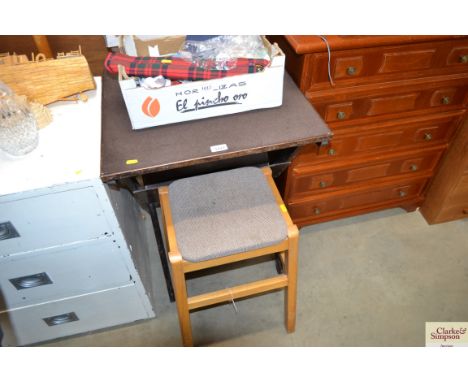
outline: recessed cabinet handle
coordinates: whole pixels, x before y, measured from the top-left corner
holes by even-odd
[[[468,214],[468,208],[464,208],[466,209],[463,209],[463,212],[462,210],[463,214]]]
[[[356,68],[357,67],[352,66],[348,67],[346,71],[348,75],[352,76],[356,74]]]
[[[409,165],[411,166],[409,167],[411,171],[416,171],[418,170],[418,166],[415,164],[411,164],[413,165]]]
[[[8,222],[4,222],[0,223],[0,241],[18,237],[20,236],[17,231],[13,225],[10,221],[6,221]]]
[[[44,272],[36,274],[28,275],[16,278],[10,279],[9,280],[17,290],[27,289],[36,287],[53,283],[49,276]]]
[[[468,63],[468,55],[463,55],[459,56],[459,62],[462,63]]]
[[[342,111],[339,111],[337,114],[337,119],[342,120],[346,118],[346,113]]]
[[[424,136],[424,140],[427,141],[431,141],[433,137],[431,133],[425,133]]]
[[[442,104],[446,105],[450,104],[450,98],[447,96],[443,96],[441,100]]]
[[[75,312],[70,312],[68,313],[62,314],[54,316],[43,318],[43,319],[46,323],[49,326],[53,326],[60,325],[76,321],[80,320],[79,319]]]

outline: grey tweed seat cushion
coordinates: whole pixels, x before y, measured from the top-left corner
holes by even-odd
[[[274,196],[261,169],[253,167],[245,167],[237,169],[198,176],[177,180],[169,185],[169,198],[177,243],[182,257],[186,260],[192,262],[197,262],[260,248],[276,244],[287,238],[287,226],[276,203]]]

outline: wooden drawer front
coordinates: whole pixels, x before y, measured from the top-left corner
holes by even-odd
[[[449,203],[450,204],[457,205],[465,207],[468,207],[468,174],[464,174],[461,178],[454,190],[450,198]]]
[[[0,312],[11,309],[50,301],[132,284],[130,274],[123,261],[119,248],[109,239],[102,239],[89,242],[85,244],[68,247],[11,256],[0,261],[0,287],[4,300],[0,300]]]
[[[453,190],[445,201],[443,205],[442,210],[438,218],[439,222],[453,220],[457,219],[468,218],[468,173],[464,173],[461,178]]]
[[[17,234],[10,238],[0,240],[0,257],[11,254],[49,247],[66,243],[95,238],[105,235],[110,231],[97,195],[93,187],[54,193],[7,202],[0,202],[0,224],[10,222]]]
[[[380,153],[385,151],[398,150],[417,146],[422,148],[436,144],[446,143],[449,142],[461,120],[459,112],[456,117],[440,118],[423,122],[409,123],[405,123],[392,126],[380,124],[354,129],[349,128],[337,131],[328,146],[319,146],[313,150],[316,154],[318,161],[327,158],[331,160],[341,157],[362,154]]]
[[[432,43],[397,46],[392,46],[331,52],[331,76],[336,84],[345,86],[380,81],[396,80],[415,77],[430,76],[444,73],[455,68],[468,71],[468,40],[458,40]],[[328,69],[328,53],[315,53],[306,56],[307,70],[309,77],[308,89],[314,89],[329,86]]]
[[[400,90],[396,93],[378,94],[373,95],[357,94],[350,93],[344,96],[345,100],[338,102],[334,101],[328,102],[312,101],[313,105],[326,122],[345,122],[370,117],[375,117],[398,113],[408,112],[433,108],[437,108],[441,111],[457,106],[463,105],[468,86],[464,83],[463,85],[443,86],[439,88],[406,90]]]
[[[25,345],[80,333],[95,330],[148,318],[148,314],[144,309],[135,286],[130,286],[84,296],[15,310],[0,314],[0,324],[5,334],[3,345],[8,346]]]
[[[330,169],[330,166],[305,166],[292,169],[289,181],[288,199],[301,198],[316,192],[331,191],[340,186],[350,185],[355,183],[364,182],[368,184],[371,180],[376,180],[392,176],[396,176],[410,173],[419,174],[432,171],[438,162],[443,152],[443,148],[438,148],[434,150],[426,150],[402,157],[387,159],[375,160],[371,162],[367,161],[359,163],[345,162],[334,162],[338,166],[342,166],[342,168],[334,168]]]
[[[305,199],[301,201],[291,201],[287,202],[288,209],[294,222],[299,223],[303,221],[319,220],[324,217],[347,212],[390,202],[404,202],[408,200],[419,196],[428,178],[402,181],[396,184],[382,185],[378,188],[357,190],[347,193],[331,193]]]
[[[455,131],[464,117],[464,112],[457,111],[423,119],[419,118],[403,122],[395,121],[356,127],[345,127],[334,131],[334,135],[328,145],[321,146],[314,144],[301,147],[293,162],[293,166],[298,167],[329,161],[335,161],[341,158],[356,155],[368,155],[417,147],[423,149],[430,146],[449,142]]]

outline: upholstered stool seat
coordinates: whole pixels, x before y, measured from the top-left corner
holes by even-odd
[[[191,310],[279,289],[285,289],[285,321],[287,332],[295,331],[296,309],[297,261],[298,229],[292,222],[274,182],[269,168],[246,167],[237,169],[177,180],[165,187],[159,188],[159,195],[164,221],[164,228],[171,267],[180,327],[184,346],[193,344],[190,316]],[[276,253],[279,253],[284,266],[284,273],[273,277],[235,286],[225,289],[188,297],[185,275],[193,271],[210,268]]]
[[[196,262],[270,246],[279,243],[287,238],[287,226],[263,173],[261,169],[253,167],[246,167],[238,169],[178,180],[170,184],[168,193],[172,214],[173,223],[180,253],[184,260]]]

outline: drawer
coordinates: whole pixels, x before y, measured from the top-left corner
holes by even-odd
[[[453,190],[445,201],[442,206],[442,210],[437,218],[438,222],[453,220],[457,219],[468,218],[468,173],[464,173]]]
[[[451,194],[451,196],[449,202],[451,204],[458,205],[466,207],[468,207],[468,173],[467,173],[461,176],[461,178]]]
[[[359,123],[366,119],[378,121],[380,117],[388,118],[390,114],[397,114],[398,118],[411,115],[431,110],[440,112],[463,106],[468,88],[468,76],[455,82],[443,83],[435,86],[431,83],[421,84],[417,86],[398,86],[381,89],[377,88],[366,92],[361,89],[357,89],[332,97],[327,96],[324,101],[317,95],[309,100],[327,123],[337,123],[331,127],[339,127],[339,123],[346,124],[350,122]]]
[[[67,243],[99,237],[111,232],[96,192],[92,187],[71,190],[5,202],[0,201],[0,257],[11,254],[39,249]]]
[[[442,223],[448,221],[468,218],[468,202],[463,205],[448,206],[443,209],[438,217],[438,219],[437,223]]]
[[[131,322],[149,317],[145,310],[135,287],[129,286],[66,300],[53,302],[11,311],[0,314],[0,323],[5,335],[3,342],[4,346],[26,345],[108,327]]]
[[[94,292],[126,285],[133,285],[132,277],[124,263],[122,255],[117,245],[110,239],[100,239],[78,245],[33,252],[10,256],[0,261],[0,288],[3,295],[3,302],[0,298],[0,312],[11,309]]]
[[[371,188],[357,188],[348,192],[332,192],[325,194],[310,197],[295,201],[287,201],[287,208],[293,220],[296,224],[311,223],[318,221],[325,220],[335,215],[343,215],[350,214],[357,211],[364,211],[373,207],[379,206],[392,206],[404,203],[419,197],[426,183],[428,178],[421,178],[419,179],[403,180],[392,184],[384,183],[378,186]]]
[[[424,173],[429,177],[437,164],[446,146],[428,150],[422,150],[417,152],[403,153],[398,156],[385,157],[383,156],[379,159],[359,161],[335,161],[329,165],[293,167],[290,172],[288,180],[289,188],[286,195],[288,199],[301,198],[319,192],[333,191],[338,187],[351,185],[362,182],[369,184],[373,182],[380,181],[384,178],[394,177],[412,173],[417,177]]]
[[[447,41],[395,46],[387,46],[371,48],[336,51],[332,50],[330,64],[331,76],[337,86],[348,86],[366,83],[398,80],[417,77],[430,76],[447,73],[455,70],[468,71],[468,40]],[[305,88],[311,90],[330,86],[328,75],[328,52],[305,55],[306,67],[305,71],[308,75],[308,82]]]
[[[347,127],[335,130],[334,135],[329,144],[324,146],[310,145],[301,148],[293,163],[299,166],[328,161],[335,161],[341,158],[359,155],[369,155],[404,149],[417,148],[423,149],[434,145],[448,143],[457,129],[464,117],[464,111],[459,111],[440,115],[401,121],[391,121],[356,127]]]

